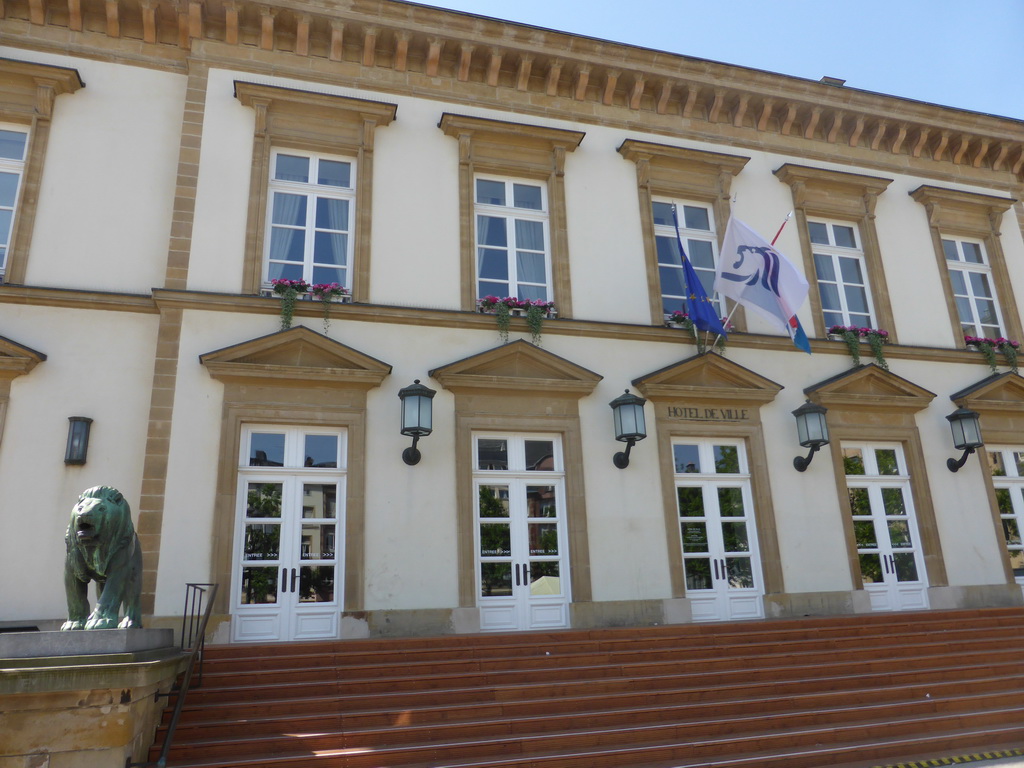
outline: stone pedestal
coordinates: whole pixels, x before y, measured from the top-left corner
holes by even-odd
[[[155,698],[156,691],[167,692],[187,662],[187,656],[174,646],[172,630],[94,630],[93,631],[0,633],[0,768],[121,768],[128,757],[137,762],[145,759],[166,700]]]

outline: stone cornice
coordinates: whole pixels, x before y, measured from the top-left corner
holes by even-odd
[[[8,33],[0,34],[0,41],[22,47],[52,47],[58,32],[69,49],[132,60],[148,50],[154,61],[167,60],[170,47],[187,53],[215,42],[239,49],[236,65],[245,70],[267,56],[276,72],[329,80],[335,72],[345,82],[361,80],[387,90],[412,92],[415,82],[448,80],[439,94],[450,94],[453,101],[583,122],[650,124],[653,132],[698,138],[726,137],[733,146],[756,146],[874,167],[903,166],[934,177],[961,177],[965,184],[980,180],[1007,189],[1024,180],[1024,121],[956,109],[782,75],[391,0],[348,0],[343,5],[322,1],[260,3],[242,0],[6,0],[2,7]]]

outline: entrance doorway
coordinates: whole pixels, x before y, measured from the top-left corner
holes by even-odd
[[[339,627],[343,544],[345,483],[345,435],[344,431],[272,427],[250,427],[243,430],[237,501],[234,571],[232,587],[232,641],[239,642],[302,640],[337,638]]]
[[[842,445],[843,461],[861,578],[874,611],[918,610],[928,608],[926,573],[910,485],[910,478],[901,446],[894,444],[856,444],[843,441]]]
[[[764,591],[746,452],[741,441],[716,440],[680,440],[673,443],[676,495],[687,597],[694,621],[736,620],[764,617]]]
[[[473,438],[474,465],[476,581],[482,631],[502,631],[565,627],[569,625],[570,581],[569,576],[563,465],[560,439],[556,436],[521,434],[477,434]]]

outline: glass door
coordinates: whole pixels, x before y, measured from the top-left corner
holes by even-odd
[[[1024,542],[1021,535],[1024,530],[1024,447],[987,447],[990,473],[994,487],[1004,539],[1003,541],[1012,572],[1017,583],[1024,586]]]
[[[895,445],[859,445],[843,442],[842,449],[854,537],[856,542],[860,572],[864,587],[870,596],[873,610],[880,611],[924,609],[928,607],[927,582],[910,485],[910,481],[901,446]]]
[[[475,522],[476,570],[482,630],[519,630],[568,626],[569,584],[564,502],[564,478],[559,441],[554,437],[513,435],[479,435],[474,438],[476,518]]]
[[[727,620],[763,617],[763,584],[761,575],[749,474],[743,445],[737,441],[680,441],[673,444],[677,505],[686,589],[694,621]]]
[[[250,428],[243,433],[244,463],[239,470],[239,502],[233,606],[232,639],[238,642],[332,638],[338,635],[341,601],[341,535],[343,524],[344,475],[338,472],[343,463],[344,433],[275,428]]]

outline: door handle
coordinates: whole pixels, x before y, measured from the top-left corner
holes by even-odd
[[[726,560],[723,558],[721,561],[721,577],[724,581],[727,579]]]
[[[296,589],[297,569],[293,568],[292,570],[291,585],[291,592],[295,593]]]
[[[719,567],[717,559],[712,559],[714,566],[714,577],[716,580],[720,579],[719,572]]]
[[[282,568],[281,577],[281,585],[280,590],[282,594],[287,593],[288,591],[288,568]]]
[[[520,577],[520,566],[517,562],[515,565],[515,586],[521,586]]]

